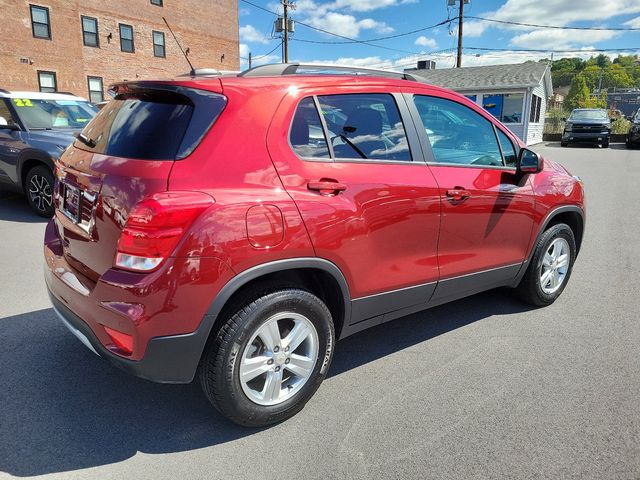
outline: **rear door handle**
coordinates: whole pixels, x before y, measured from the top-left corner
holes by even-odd
[[[470,192],[462,187],[455,187],[446,191],[447,197],[455,201],[461,201],[466,199],[470,197]]]
[[[333,180],[327,179],[323,179],[319,181],[308,182],[307,186],[309,190],[318,191],[319,193],[327,195],[336,194],[347,189],[347,185],[343,183]]]

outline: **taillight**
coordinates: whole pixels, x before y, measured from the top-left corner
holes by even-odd
[[[120,268],[135,271],[151,271],[158,267],[173,251],[185,232],[197,217],[206,209],[214,203],[213,198],[205,193],[197,192],[164,192],[146,198],[139,202],[130,212],[124,229],[118,241],[115,265]]]

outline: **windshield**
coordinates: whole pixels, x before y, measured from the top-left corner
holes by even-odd
[[[77,100],[51,100],[20,98],[14,98],[11,100],[21,120],[28,129],[82,129],[93,118],[98,111],[98,109],[87,101]]]
[[[569,121],[594,120],[601,120],[608,121],[608,113],[604,110],[574,110],[571,114]]]

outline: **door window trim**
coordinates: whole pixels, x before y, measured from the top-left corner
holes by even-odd
[[[421,147],[420,139],[405,96],[399,92],[353,92],[337,93],[327,92],[327,93],[308,95],[301,97],[298,99],[292,112],[287,133],[287,142],[290,149],[297,158],[303,161],[332,163],[377,164],[402,165],[425,165],[424,151]],[[395,103],[401,120],[402,121],[411,157],[411,160],[388,160],[355,158],[336,158],[334,153],[333,146],[329,140],[327,123],[322,114],[318,97],[330,95],[332,96],[341,95],[359,95],[357,94],[370,95],[387,95],[391,96]],[[290,137],[296,112],[301,102],[308,98],[312,98],[323,130],[323,134],[329,150],[329,157],[302,157],[298,155],[291,143]]]
[[[464,168],[502,170],[510,172],[516,172],[516,167],[507,166],[505,162],[504,152],[502,150],[496,130],[500,130],[508,136],[511,141],[511,136],[507,134],[491,119],[489,119],[474,109],[456,100],[425,93],[405,93],[404,96],[412,115],[414,122],[416,122],[416,128],[417,134],[420,138],[420,144],[424,150],[425,163],[430,166]],[[498,145],[503,165],[483,165],[461,164],[449,163],[436,161],[430,141],[423,124],[416,105],[413,98],[415,96],[421,96],[441,99],[456,103],[473,111],[489,122],[493,127],[495,139]],[[517,156],[520,148],[513,143]],[[419,124],[421,128],[417,127]]]

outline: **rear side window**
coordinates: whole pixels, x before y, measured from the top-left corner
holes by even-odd
[[[75,143],[75,147],[103,154],[125,158],[149,160],[174,160],[184,158],[193,151],[222,111],[226,103],[225,97],[210,92],[179,87],[141,88],[124,86],[125,92],[119,94],[103,108],[82,132]]]
[[[318,97],[323,117],[327,123],[328,133],[336,159],[368,159],[379,160],[412,161],[406,134],[398,108],[392,95],[386,94],[343,94],[323,96]]]
[[[319,116],[313,100],[310,96],[300,101],[293,119],[290,131],[290,143],[296,154],[303,158],[328,158],[330,157],[327,143]]]

